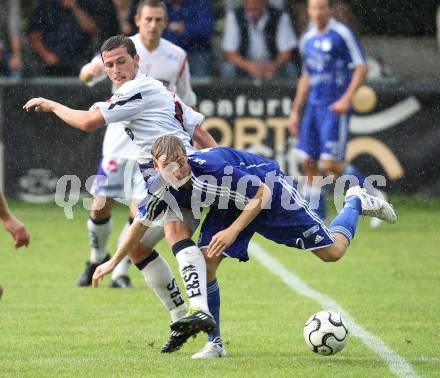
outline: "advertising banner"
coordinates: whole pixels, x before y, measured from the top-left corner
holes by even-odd
[[[77,109],[87,109],[96,101],[101,101],[111,96],[109,83],[90,89],[76,81],[68,82],[34,82],[0,87],[1,104],[2,138],[4,149],[4,181],[7,195],[38,202],[53,198],[57,180],[64,175],[77,175],[84,185],[88,177],[96,173],[105,128],[93,133],[86,133],[69,127],[53,115],[23,112],[22,106],[28,99],[38,96],[50,98]],[[440,88],[427,88],[395,85],[388,86],[373,86],[360,95],[355,105],[357,110],[351,118],[347,159],[352,162],[366,175],[382,175],[386,178],[388,191],[429,196],[440,196]],[[295,141],[288,136],[288,119],[294,87],[285,84],[256,86],[249,84],[232,85],[219,82],[194,86],[198,99],[198,108],[206,117],[204,127],[210,131],[221,145],[248,150],[276,160],[287,174],[297,177],[301,175],[299,158],[294,149]]]

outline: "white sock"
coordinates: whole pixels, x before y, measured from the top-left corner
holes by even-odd
[[[173,322],[185,316],[187,310],[185,302],[181,295],[180,289],[166,260],[156,253],[158,252],[153,251],[152,259],[140,270],[143,275],[146,283],[153,292],[157,295],[161,302],[170,313],[171,319]],[[136,264],[139,268],[146,263],[143,262]]]
[[[116,280],[118,278],[122,276],[128,276],[128,272],[131,261],[129,257],[125,256],[115,268],[112,273],[111,278],[112,280]]]
[[[178,262],[180,271],[191,308],[199,308],[205,313],[210,314],[207,301],[207,289],[206,266],[205,260],[203,255],[199,248],[195,246],[191,239],[185,239],[175,244],[172,248]]]
[[[87,225],[89,236],[89,241],[92,248],[90,255],[90,261],[93,263],[100,263],[104,258],[108,252],[107,245],[108,239],[112,229],[112,219],[110,218],[104,223],[97,224],[89,218]]]
[[[124,226],[124,227],[121,231],[118,240],[118,246],[120,246],[124,240],[129,228],[130,227],[132,222],[128,221],[127,221]]]
[[[128,272],[131,261],[127,255],[116,267],[113,271],[111,277],[112,280],[116,280],[119,277],[124,276],[128,276]],[[118,241],[118,247],[123,242],[131,223],[129,220],[124,226],[124,227],[121,232]]]

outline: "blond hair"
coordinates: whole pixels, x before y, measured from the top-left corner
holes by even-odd
[[[152,157],[155,163],[159,165],[168,164],[171,162],[175,162],[181,158],[182,156],[186,156],[186,150],[181,140],[177,137],[173,135],[163,135],[155,140],[152,147],[151,151]]]

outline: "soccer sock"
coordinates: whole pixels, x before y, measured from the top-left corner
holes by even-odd
[[[113,271],[111,276],[112,280],[114,280],[122,276],[128,276],[128,272],[130,264],[130,260],[128,256],[126,256],[116,267]],[[134,219],[130,217],[121,232],[118,241],[118,246],[120,246],[124,240],[128,230]]]
[[[112,229],[112,221],[111,217],[100,220],[96,220],[89,218],[87,225],[89,236],[89,240],[91,248],[92,247],[90,255],[90,261],[96,264],[101,262],[108,253],[107,246],[108,239]]]
[[[203,254],[191,239],[184,239],[174,244],[172,247],[173,252],[178,262],[180,271],[185,287],[188,299],[190,304],[190,308],[200,308],[204,313],[210,314],[207,301],[207,290],[206,265]]]
[[[131,261],[129,257],[125,256],[114,269],[111,275],[111,279],[114,280],[122,276],[128,276],[128,272]]]
[[[134,265],[141,271],[146,283],[157,296],[170,313],[171,319],[173,322],[185,316],[187,309],[179,288],[168,263],[154,250],[153,250],[152,254],[142,261]]]
[[[325,190],[321,187],[312,186],[308,185],[306,193],[306,199],[310,207],[321,219],[325,221],[327,217],[326,216]]]
[[[220,331],[220,291],[217,279],[212,280],[214,281],[208,283],[207,286],[208,303],[209,309],[215,320],[217,324],[216,330],[208,334],[208,341],[212,341],[217,337],[221,344]]]
[[[118,239],[118,246],[120,246],[124,240],[129,228],[133,222],[134,220],[133,218],[129,217],[126,224],[125,224],[123,229],[122,229]]]
[[[362,212],[362,207],[360,198],[356,196],[351,196],[346,199],[345,207],[341,211],[334,219],[330,224],[330,228],[331,232],[335,232],[343,234],[347,238],[350,243],[354,237],[359,217]]]

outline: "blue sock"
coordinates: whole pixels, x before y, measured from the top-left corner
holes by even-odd
[[[354,237],[356,230],[358,219],[362,212],[361,200],[356,196],[351,196],[346,199],[345,206],[339,214],[333,220],[330,225],[330,231],[340,233],[344,235],[348,239],[349,243]]]
[[[208,334],[208,341],[212,341],[218,337],[221,341],[220,336],[220,291],[217,279],[214,279],[214,281],[208,283],[207,288],[208,304],[209,310],[213,316],[217,324],[217,330]]]

